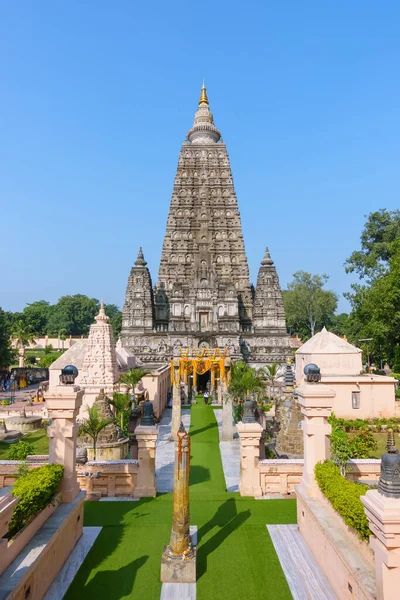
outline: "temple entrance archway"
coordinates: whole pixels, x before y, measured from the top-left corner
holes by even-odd
[[[211,373],[212,372],[208,371],[202,374],[198,375],[197,376],[197,389],[198,393],[203,393],[206,391],[210,391],[211,385]]]

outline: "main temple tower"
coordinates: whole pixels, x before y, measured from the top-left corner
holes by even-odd
[[[286,331],[282,297],[276,272],[270,257],[263,260],[259,276],[262,289],[254,291],[250,283],[248,265],[244,247],[240,216],[228,154],[210,110],[206,89],[203,85],[194,122],[181,148],[167,222],[157,285],[151,290],[151,278],[141,253],[130,273],[123,314],[121,337],[122,344],[132,350],[138,359],[148,363],[168,360],[182,348],[227,348],[231,358],[265,363],[284,360],[290,354],[288,337]],[[255,331],[254,308],[260,336]]]

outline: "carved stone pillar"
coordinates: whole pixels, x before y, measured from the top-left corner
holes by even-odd
[[[156,442],[158,435],[158,430],[157,426],[144,426],[140,425],[136,428],[135,433],[138,444],[138,454],[139,466],[137,474],[136,486],[134,492],[134,498],[149,497],[155,497],[157,492],[155,474],[155,462]]]
[[[306,383],[297,389],[298,401],[303,415],[304,463],[303,473],[300,484],[300,489],[307,497],[313,497],[318,489],[314,474],[315,464],[328,458],[329,454],[329,441],[328,437],[331,432],[331,426],[327,420],[332,411],[333,400],[336,394],[324,384],[316,383]]]
[[[62,494],[62,502],[71,502],[75,499],[79,492],[80,488],[78,483],[75,465],[76,461],[76,444],[78,429],[76,418],[82,403],[84,392],[79,386],[73,385],[60,385],[49,389],[46,395],[46,403],[49,419],[52,419],[53,423],[48,429],[48,435],[50,439],[49,452],[49,462],[62,465],[64,466],[64,476],[59,489]]]
[[[259,451],[260,439],[263,433],[263,429],[257,422],[251,423],[238,422],[237,429],[239,433],[241,456],[239,492],[241,496],[251,496],[258,497],[262,496],[262,491],[260,483],[260,475],[258,466],[259,460]]]
[[[171,432],[171,438],[176,440],[181,421],[181,396],[180,373],[180,363],[179,359],[173,359],[173,390],[172,409]]]

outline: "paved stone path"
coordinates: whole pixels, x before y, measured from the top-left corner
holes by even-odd
[[[83,532],[81,537],[74,548],[46,594],[43,600],[61,600],[65,594],[68,588],[84,560],[94,543],[102,528],[98,526],[93,526],[89,527],[83,527]]]
[[[156,446],[156,483],[158,492],[173,492],[173,487],[174,460],[175,450],[175,446],[174,441],[170,439],[171,429],[172,410],[165,410],[159,425],[159,433]],[[181,414],[183,424],[188,432],[190,425],[190,410],[182,409]]]
[[[220,451],[226,486],[226,491],[231,492],[236,492],[239,490],[240,472],[240,443],[238,437],[235,437],[232,442],[220,441],[219,444]],[[214,413],[218,426],[219,438],[221,441],[222,433],[222,409],[214,409]],[[238,436],[237,432],[234,436]]]
[[[337,600],[336,596],[308,546],[298,530],[298,525],[267,525],[267,527],[290,589],[294,600]]]

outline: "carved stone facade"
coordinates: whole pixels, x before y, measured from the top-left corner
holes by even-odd
[[[157,285],[152,289],[151,277],[141,251],[129,277],[123,314],[121,337],[122,345],[134,353],[139,360],[145,363],[157,363],[168,360],[178,353],[179,348],[227,347],[232,358],[237,359],[244,358],[251,363],[285,362],[291,353],[286,328],[282,297],[275,268],[267,250],[260,268],[256,290],[251,286],[243,239],[240,215],[227,150],[215,125],[209,107],[206,91],[203,85],[193,127],[189,131],[180,152],[163,246]]]

